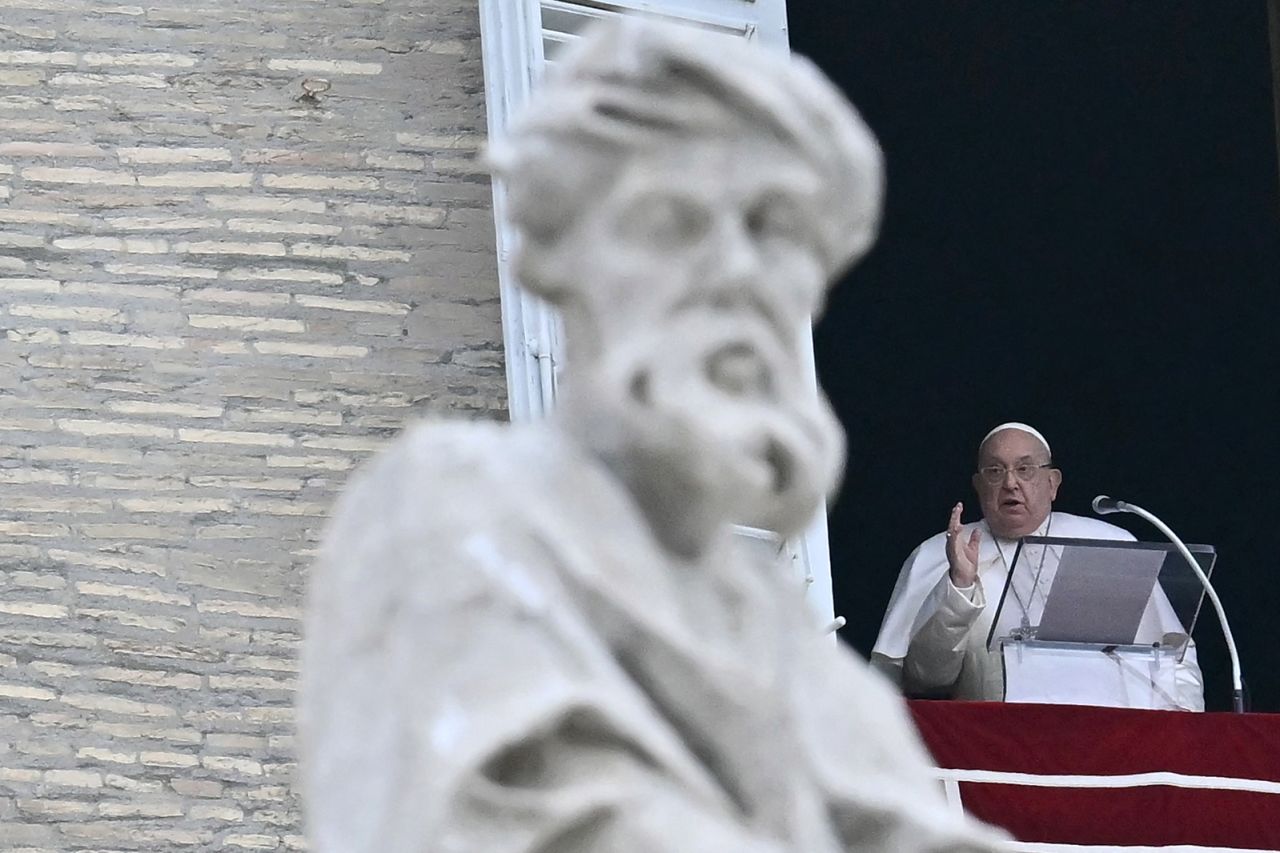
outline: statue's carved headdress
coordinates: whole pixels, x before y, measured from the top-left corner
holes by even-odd
[[[814,235],[831,277],[859,258],[874,242],[883,194],[882,158],[876,141],[851,104],[807,59],[776,54],[744,40],[634,17],[626,17],[601,23],[549,73],[535,110],[524,113],[507,139],[496,141],[489,154],[496,173],[512,188],[514,220],[526,235],[549,238],[578,212],[599,175],[617,171],[618,161],[681,141],[757,135],[772,138],[813,168],[821,178],[825,195],[820,233]],[[536,218],[524,215],[523,198],[537,198]],[[541,293],[556,302],[568,294]],[[574,154],[570,168],[565,167],[566,151]],[[537,290],[537,282],[523,282]]]

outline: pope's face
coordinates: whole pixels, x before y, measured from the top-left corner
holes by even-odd
[[[1050,512],[1061,481],[1061,472],[1055,468],[1034,467],[1031,479],[1023,481],[1013,471],[1022,465],[1037,466],[1050,462],[1048,451],[1036,438],[1021,430],[1007,429],[989,438],[980,449],[979,472],[974,475],[973,482],[984,517],[993,533],[1001,538],[1013,539],[1032,534],[1043,524]],[[996,483],[988,483],[982,472],[984,468],[1003,468],[1006,474]]]
[[[596,202],[587,202],[571,227],[550,245],[525,245],[521,275],[578,283],[577,328],[570,327],[570,358],[589,356],[572,367],[569,390],[591,409],[607,410],[635,445],[648,447],[654,459],[653,476],[669,476],[674,463],[692,491],[718,498],[732,520],[791,532],[808,518],[839,474],[843,443],[839,427],[802,366],[803,334],[825,291],[827,271],[814,236],[820,186],[817,174],[775,142],[739,140],[687,144],[634,156]],[[594,345],[574,350],[574,334],[592,334]]]

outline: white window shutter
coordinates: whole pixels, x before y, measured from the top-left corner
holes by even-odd
[[[581,2],[566,0],[479,0],[490,139],[502,137],[510,119],[526,103],[544,73],[593,21],[622,14],[637,13],[733,35],[761,44],[762,49],[788,51],[785,0],[617,0]],[[560,325],[553,309],[518,286],[510,261],[518,238],[506,218],[506,194],[498,181],[493,188],[499,276],[511,419],[516,422],[541,419],[554,409],[564,346]],[[803,535],[786,541],[767,531],[743,528],[738,532],[750,548],[762,550],[805,582],[807,600],[818,619],[826,622],[833,616],[826,511],[821,509]],[[811,336],[806,351],[807,381],[816,389]]]

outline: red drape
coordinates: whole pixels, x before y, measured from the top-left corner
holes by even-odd
[[[1019,840],[1030,842],[1131,845],[1187,844],[1280,850],[1280,714],[1201,714],[1054,705],[916,701],[909,704],[920,731],[940,767],[975,773],[958,773],[963,804],[975,816],[1007,829]],[[1148,773],[1178,774],[1160,783],[1126,787],[1100,787],[1116,777]],[[999,774],[1030,774],[1049,785],[1007,784]],[[1100,779],[1050,780],[1050,776],[1104,777]],[[1261,790],[1229,790],[1233,785]]]

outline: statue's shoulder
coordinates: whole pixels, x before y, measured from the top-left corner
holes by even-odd
[[[447,602],[469,600],[490,614],[507,613],[527,596],[551,599],[563,594],[565,579],[572,575],[579,587],[652,583],[643,555],[656,555],[649,563],[661,563],[625,491],[600,463],[555,426],[427,422],[413,426],[363,468],[343,492],[328,525],[313,576],[314,599],[325,597],[336,609],[349,606],[355,596],[383,596],[390,601],[417,590],[445,610]],[[619,566],[633,567],[634,582]]]
[[[495,600],[512,581],[512,566],[526,566],[544,579],[555,574],[555,561],[532,545],[550,527],[552,536],[563,526],[554,471],[585,464],[575,456],[571,443],[554,429],[536,426],[428,421],[411,426],[359,470],[345,488],[329,520],[312,580],[313,599],[330,601],[335,615],[361,596],[392,600],[427,585],[430,598],[440,603],[476,596]]]
[[[427,420],[410,425],[385,451],[383,456],[397,465],[406,465],[416,468],[433,468],[444,474],[473,472],[495,458],[505,459],[533,452],[536,440],[549,444],[556,443],[556,431],[536,426],[516,425],[505,423],[444,420]]]
[[[441,420],[420,422],[409,427],[355,476],[351,488],[358,491],[396,489],[402,496],[422,499],[437,495],[461,499],[470,494],[479,494],[492,500],[515,491],[549,466],[581,464],[569,460],[574,454],[556,430],[539,426]]]
[[[502,539],[516,539],[538,527],[564,527],[584,512],[582,507],[616,503],[618,491],[611,478],[565,434],[549,425],[427,421],[408,427],[395,441],[363,466],[351,480],[335,508],[327,539],[334,541],[367,540],[376,535],[394,535],[399,542],[417,541],[436,548],[478,532]]]

